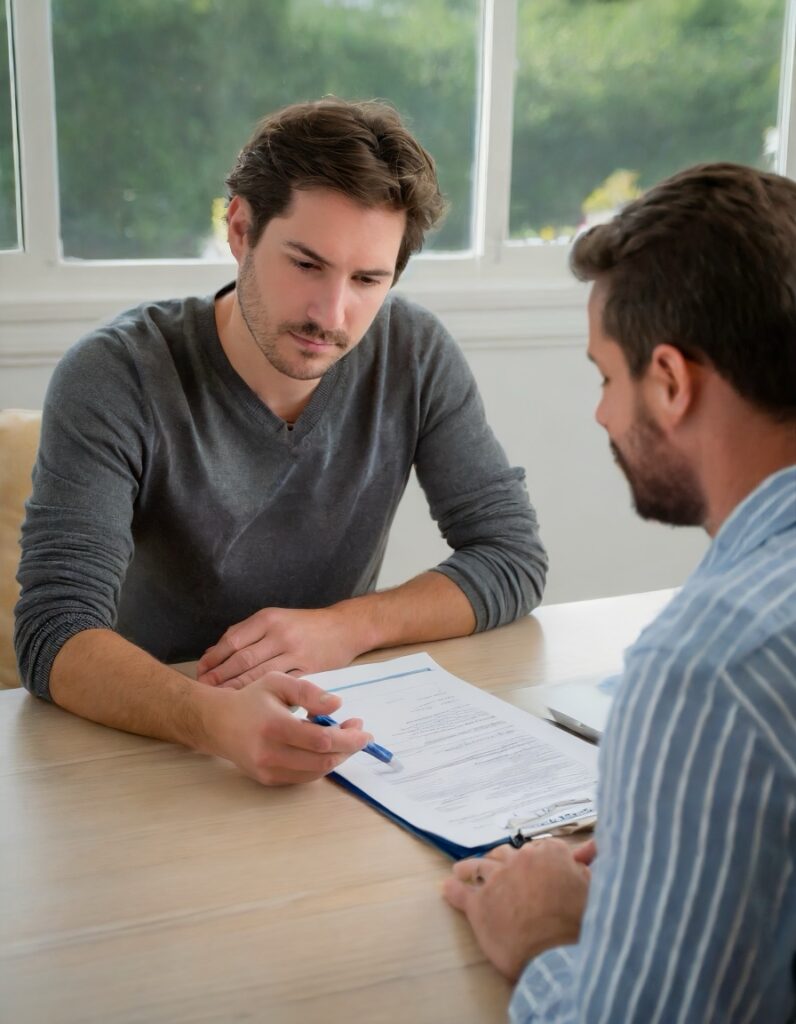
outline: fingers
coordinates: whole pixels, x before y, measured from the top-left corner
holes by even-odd
[[[363,720],[359,718],[352,718],[341,721],[339,727],[342,729],[352,728],[361,730],[364,724]]]
[[[280,671],[295,668],[295,658],[292,664],[271,637],[264,637],[230,653],[224,658],[218,658],[217,651],[229,649],[224,637],[214,648],[210,648],[197,664],[197,679],[212,685],[219,685],[230,680],[237,679],[245,685],[255,681],[263,676],[264,672],[271,670]]]
[[[310,715],[323,714],[329,714],[338,709],[342,703],[342,699],[337,695],[327,691],[306,679],[298,679],[288,676],[283,676],[282,679],[289,679],[292,685],[291,692],[294,696],[286,702],[305,708]]]
[[[349,663],[359,651],[340,628],[339,614],[333,609],[296,609],[270,607],[261,609],[246,619],[229,627],[217,642],[207,649],[197,663],[197,680],[217,686],[236,679],[247,686],[261,678],[265,673],[273,670],[297,674],[339,667]]]
[[[457,862],[453,867],[453,874],[461,882],[478,885],[487,882],[497,872],[503,869],[503,864],[498,859],[485,856],[481,858],[470,858]]]
[[[473,892],[473,886],[464,882],[453,876],[446,879],[443,883],[442,890],[444,897],[451,906],[460,911],[467,913],[469,902]]]
[[[443,896],[456,909],[468,914],[473,900],[477,899],[482,887],[512,860],[512,855],[518,851],[500,846],[492,850],[482,857],[464,859],[454,864],[451,875],[443,884]]]
[[[230,627],[223,635],[218,642],[207,650],[197,664],[197,674],[202,675],[214,669],[238,652],[262,639],[264,635],[264,629],[261,620],[261,613],[256,613],[247,619]],[[229,674],[223,678],[230,678]]]
[[[253,692],[266,692],[277,698],[281,703],[290,707],[304,707],[310,715],[323,714],[333,714],[342,704],[341,698],[332,692],[327,691],[306,679],[298,678],[286,672],[271,671],[252,684]]]
[[[351,754],[334,752],[322,753],[283,744],[274,743],[269,746],[267,754],[261,759],[260,766],[263,775],[270,781],[275,780],[281,782],[293,781],[297,776],[304,776],[306,780],[320,778],[333,771],[348,758]]]
[[[369,742],[373,740],[373,736],[357,727],[321,726],[305,720],[300,720],[291,715],[295,728],[287,728],[287,742],[291,746],[321,754],[339,754],[347,757],[359,751]]]
[[[464,859],[453,865],[453,876],[456,882],[470,888],[486,884],[498,873],[509,867],[516,865],[519,860],[525,861],[551,856],[555,859],[562,857],[570,858],[570,849],[559,840],[545,840],[544,843],[528,844],[518,850],[507,844],[502,844],[490,850],[482,857]],[[459,893],[459,889],[453,885],[454,894]]]
[[[254,778],[265,785],[283,785],[312,781],[333,771],[350,756],[363,748],[373,738],[361,729],[361,719],[349,719],[345,727],[320,725],[293,715],[290,705],[298,704],[323,705],[325,711],[334,710],[341,700],[305,680],[298,680],[286,674],[271,673],[262,680],[245,688],[233,696],[235,716],[244,731],[238,734],[245,743],[245,751],[240,758],[233,758]]]
[[[519,851],[508,843],[503,843],[488,851],[484,856],[484,859],[488,859],[497,860],[506,863],[518,856]]]
[[[282,655],[257,665],[252,669],[234,677],[219,682],[220,675],[226,671],[224,666],[216,670],[197,677],[198,682],[220,688],[235,689],[240,689],[259,681],[271,672],[277,672],[299,678],[304,674],[303,670],[289,667],[295,663],[296,658],[288,655]]]
[[[303,706],[312,714],[328,714],[340,705],[340,698],[323,690],[307,680],[298,680],[286,674],[270,673],[263,680],[246,689],[246,693],[252,698],[259,691],[276,698],[262,727],[262,735],[268,744],[276,744],[318,754],[342,754],[347,756],[362,749],[373,737],[361,729],[361,719],[348,720],[344,729],[339,726],[321,726],[297,717],[288,708],[294,705]]]
[[[323,639],[318,633],[317,626],[313,629],[315,611],[263,608],[247,619],[228,628],[217,643],[207,649],[197,664],[197,679],[217,686],[231,679],[238,678],[247,685],[262,677],[265,672],[271,670],[290,672],[308,671],[310,652],[316,652]],[[314,660],[324,660],[319,654]]]
[[[590,839],[577,847],[574,851],[573,855],[576,862],[589,866],[597,854],[597,847],[595,839]]]

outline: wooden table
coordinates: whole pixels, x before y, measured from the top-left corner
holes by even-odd
[[[327,780],[289,789],[266,789],[244,777],[229,763],[154,740],[132,736],[86,722],[17,690],[0,693],[0,1020],[17,1024],[151,1022],[403,1022],[503,1022],[511,988],[480,954],[464,921],[444,903],[438,891],[451,862]],[[614,667],[621,651],[669,599],[670,591],[543,608],[523,621],[479,636],[377,653],[365,661],[426,649],[445,669],[534,711],[533,685]]]

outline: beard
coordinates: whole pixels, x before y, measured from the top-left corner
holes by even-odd
[[[277,371],[294,380],[312,380],[320,378],[351,346],[349,336],[344,331],[324,331],[314,321],[272,323],[264,304],[257,285],[251,253],[247,253],[242,262],[236,287],[241,316],[255,343],[267,360]],[[284,336],[290,332],[306,338],[323,342],[333,347],[324,351],[314,351],[302,349]]]
[[[629,430],[622,448],[611,440],[610,447],[615,460],[628,481],[636,511],[640,517],[672,525],[689,526],[704,525],[707,512],[706,501],[697,477],[689,463],[677,452],[666,446],[662,431],[642,406],[638,406],[634,424]]]

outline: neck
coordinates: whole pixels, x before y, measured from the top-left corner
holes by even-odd
[[[710,536],[714,536],[733,510],[767,478],[780,470],[796,464],[796,422],[776,423],[765,414],[737,397],[734,403],[725,403],[722,413],[711,412],[710,421],[711,429],[706,431],[699,455],[699,472],[707,502],[708,514],[705,527]]]
[[[276,370],[257,346],[242,317],[236,291],[232,290],[215,301],[215,320],[220,341],[226,356],[233,368],[247,385],[274,414],[289,423],[294,423],[308,403],[321,379],[298,380],[288,377]]]

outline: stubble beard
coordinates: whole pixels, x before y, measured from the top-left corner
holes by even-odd
[[[251,336],[261,353],[278,372],[294,380],[315,380],[323,376],[345,353],[350,348],[350,340],[344,331],[324,331],[313,321],[280,323],[274,328],[262,301],[256,282],[251,253],[247,253],[241,265],[236,287],[238,302],[242,318]],[[322,351],[313,351],[304,349],[284,338],[289,332],[311,339],[330,343],[332,348]],[[289,346],[289,351],[283,350]]]
[[[636,512],[641,518],[679,526],[702,526],[706,520],[707,508],[703,492],[694,471],[681,455],[665,446],[661,430],[651,419],[643,407],[639,407],[622,451],[613,441],[609,442],[614,459],[628,480]]]

